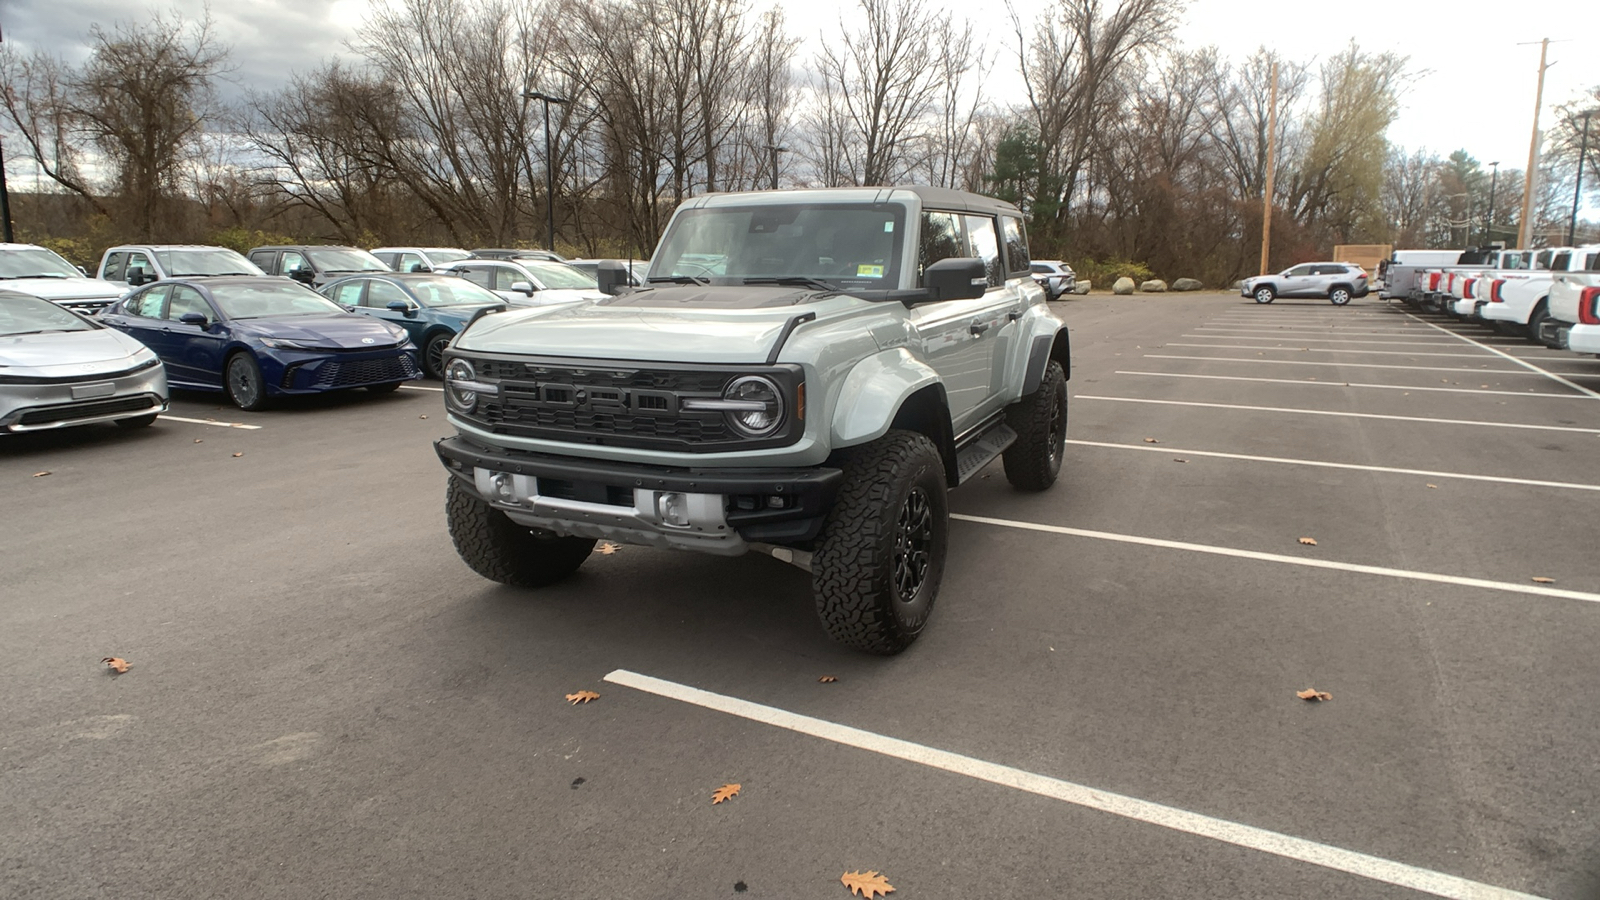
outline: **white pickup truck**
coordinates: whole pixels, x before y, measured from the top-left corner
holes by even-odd
[[[1573,248],[1546,248],[1537,252],[1532,270],[1499,272],[1490,284],[1488,301],[1480,311],[1481,317],[1505,333],[1522,335],[1533,341],[1545,342],[1540,333],[1542,324],[1549,315],[1548,299],[1555,275],[1583,262]]]
[[[1482,311],[1492,300],[1492,295],[1497,289],[1497,283],[1512,278],[1526,277],[1528,273],[1540,267],[1540,251],[1531,250],[1502,251],[1498,253],[1498,267],[1485,270],[1467,270],[1450,282],[1450,297],[1445,300],[1444,311],[1464,320],[1482,320]],[[1548,264],[1549,254],[1544,254],[1544,261]]]
[[[1430,266],[1422,270],[1418,276],[1409,303],[1436,312],[1451,312],[1454,301],[1460,298],[1464,280],[1492,270],[1512,267],[1519,251],[1486,248],[1463,251],[1455,264]]]
[[[1568,267],[1554,276],[1548,292],[1547,315],[1541,323],[1539,338],[1550,346],[1567,348],[1582,353],[1600,353],[1600,308],[1596,307],[1600,294],[1600,245],[1590,245],[1572,250]]]

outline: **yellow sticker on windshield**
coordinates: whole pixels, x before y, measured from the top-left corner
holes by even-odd
[[[884,265],[872,265],[862,264],[857,266],[857,277],[862,277],[879,278],[883,277]]]

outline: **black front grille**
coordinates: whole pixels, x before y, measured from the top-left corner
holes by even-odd
[[[497,434],[602,444],[700,451],[751,449],[792,444],[804,430],[795,413],[801,373],[796,366],[722,366],[676,367],[654,364],[647,367],[622,363],[471,358],[479,380],[500,385],[497,394],[482,396],[470,417]],[[758,439],[745,438],[734,430],[721,411],[688,411],[681,408],[685,399],[717,399],[735,378],[758,373],[776,380],[784,394],[788,413],[784,426],[774,435]]]
[[[342,388],[401,381],[416,377],[420,374],[417,368],[408,355],[399,354],[394,356],[364,360],[337,360],[326,362],[317,369],[314,386],[321,388]]]
[[[37,425],[91,418],[123,412],[152,409],[159,404],[151,395],[140,395],[131,397],[67,404],[30,410],[22,414],[15,424],[21,425]]]

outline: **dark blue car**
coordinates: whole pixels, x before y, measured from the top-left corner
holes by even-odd
[[[322,293],[344,307],[382,319],[406,330],[415,345],[421,349],[424,368],[429,376],[442,378],[442,356],[451,339],[481,310],[491,307],[506,308],[506,302],[492,292],[455,275],[423,274],[376,274],[354,276],[331,282],[322,288]]]
[[[404,329],[345,310],[310,289],[288,279],[272,277],[217,277],[191,280],[176,279],[157,282],[126,295],[103,312],[102,321],[140,340],[163,360],[171,387],[225,392],[234,403],[246,410],[261,409],[271,397],[361,387],[384,393],[422,375],[416,349]]]

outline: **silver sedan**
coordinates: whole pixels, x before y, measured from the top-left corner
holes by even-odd
[[[98,422],[113,422],[126,427],[148,426],[168,407],[169,395],[165,371],[158,357],[137,340],[45,300],[18,292],[0,290],[0,433],[37,431]]]

